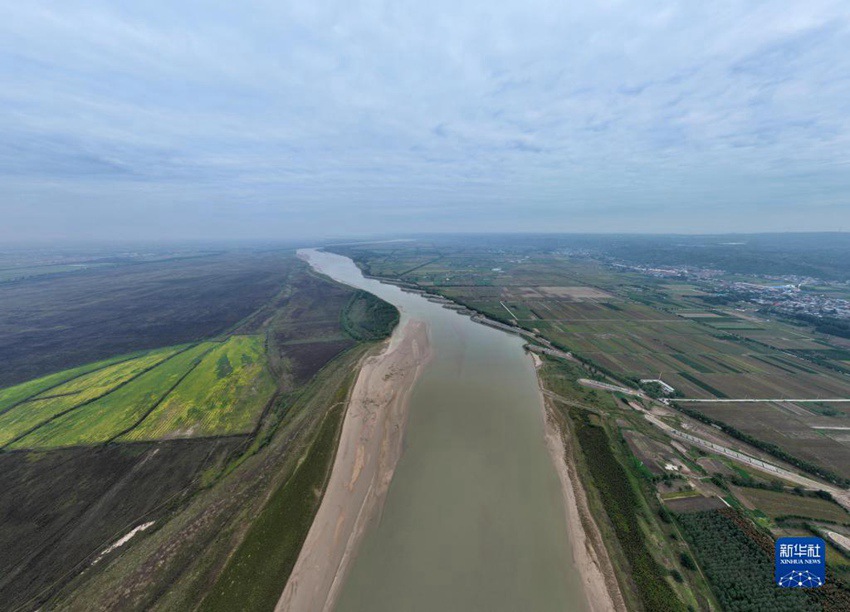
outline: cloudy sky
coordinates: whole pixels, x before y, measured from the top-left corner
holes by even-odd
[[[0,11],[0,240],[118,238],[263,238],[428,231],[731,231],[850,230],[850,5],[845,1],[584,1],[492,0],[232,2],[159,1],[129,2],[1,0]]]

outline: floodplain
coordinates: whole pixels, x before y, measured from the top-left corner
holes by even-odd
[[[468,236],[413,240],[402,244],[369,244],[333,247],[354,259],[365,273],[429,295],[441,296],[490,324],[521,335],[542,360],[541,377],[550,411],[563,431],[566,455],[585,488],[587,522],[595,519],[629,609],[742,609],[762,605],[841,611],[850,605],[850,549],[842,545],[850,533],[850,480],[850,373],[846,338],[823,332],[824,327],[777,316],[748,302],[714,295],[715,279],[770,284],[758,275],[777,273],[769,258],[748,245],[747,259],[728,260],[729,271],[696,272],[686,281],[663,265],[662,255],[699,261],[709,251],[708,238],[693,239],[700,249],[658,249],[665,238],[507,237]],[[816,593],[781,596],[770,583],[773,538],[789,534],[817,534],[829,541],[829,587]],[[705,529],[721,529],[736,543],[757,587],[742,588],[729,578],[738,570],[714,556],[703,537]],[[815,245],[807,251],[796,244],[794,272],[815,261],[823,278],[842,278]],[[662,271],[635,263],[644,256]]]
[[[334,453],[342,404],[358,361],[394,328],[399,314],[386,303],[311,273],[292,251],[262,249],[153,255],[108,265],[21,274],[0,283],[0,346],[7,361],[0,382],[0,516],[0,600],[13,609],[194,609],[213,592],[241,596],[228,581],[225,560],[242,563],[240,552],[254,522],[288,534],[263,556],[267,574],[255,573],[250,592],[279,594],[315,512]]]

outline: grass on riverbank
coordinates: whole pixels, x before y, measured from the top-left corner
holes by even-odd
[[[810,519],[843,524],[850,524],[850,514],[836,503],[815,497],[805,497],[786,492],[746,487],[746,488],[737,487],[733,491],[736,495],[745,497],[752,505],[771,519],[787,517]]]
[[[639,599],[645,609],[655,611],[677,611],[686,609],[677,597],[665,578],[668,573],[653,557],[649,550],[650,545],[638,520],[636,511],[641,505],[624,469],[611,451],[611,442],[603,426],[593,424],[588,411],[572,409],[570,415],[581,450],[585,458],[593,458],[586,464],[593,481],[593,485],[598,491],[617,538],[630,567],[630,574],[637,588]]]
[[[332,407],[325,416],[312,443],[301,462],[292,475],[273,495],[249,530],[245,538],[230,560],[211,591],[199,608],[204,612],[227,611],[239,609],[260,610],[273,610],[297,558],[321,501],[333,462],[343,419],[348,392],[355,378],[352,372],[336,390]]]
[[[378,340],[388,337],[398,323],[400,315],[398,309],[388,303],[365,291],[357,291],[351,298],[341,313],[341,327],[356,340]]]
[[[630,609],[683,609],[688,606],[698,609],[708,606],[712,598],[708,585],[699,574],[685,571],[679,562],[682,544],[674,527],[667,522],[655,520],[660,511],[651,483],[641,474],[624,440],[616,438],[615,427],[634,429],[648,436],[652,434],[634,411],[623,407],[613,394],[586,388],[576,381],[587,374],[581,365],[555,358],[545,358],[539,373],[546,389],[567,401],[552,400],[556,416],[569,441],[567,451],[573,457],[580,480],[584,485],[590,513],[599,527],[607,550],[621,586],[621,591]],[[657,600],[661,600],[664,607],[656,608]]]

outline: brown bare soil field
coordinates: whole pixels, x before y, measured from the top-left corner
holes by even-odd
[[[135,351],[196,341],[225,332],[278,293],[289,274],[294,259],[281,253],[234,253],[128,265],[33,279],[0,285],[0,352],[3,356],[3,366],[0,370],[0,388],[60,370]]]
[[[87,567],[101,551],[139,524],[162,519],[181,498],[191,495],[198,485],[198,477],[202,471],[220,466],[244,441],[244,436],[207,440],[189,440],[115,446],[103,448],[82,448],[35,453],[0,453],[0,517],[0,600],[10,609],[29,608]]]

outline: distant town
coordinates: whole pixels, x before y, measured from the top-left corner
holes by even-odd
[[[653,267],[620,263],[610,263],[615,269],[637,272],[653,277],[679,280],[695,284],[715,302],[729,304],[737,302],[750,303],[767,312],[797,316],[850,320],[850,300],[825,294],[826,292],[844,294],[850,290],[846,282],[829,281],[810,277],[754,275],[750,281],[730,280],[726,271],[689,266],[667,267]]]

